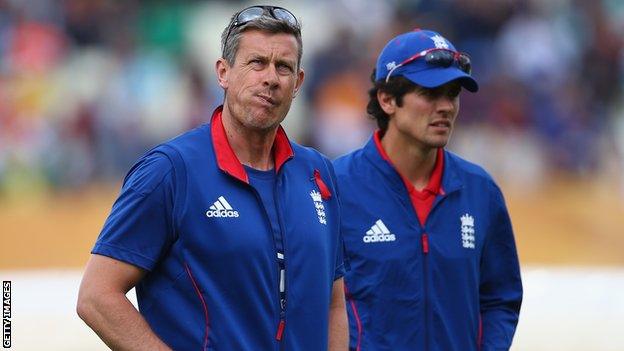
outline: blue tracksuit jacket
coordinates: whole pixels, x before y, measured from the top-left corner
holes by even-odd
[[[352,350],[377,351],[423,350],[432,351],[509,350],[517,323],[522,297],[522,288],[518,259],[510,219],[500,190],[489,175],[479,167],[445,150],[441,195],[437,196],[424,226],[420,224],[403,181],[393,166],[383,159],[372,138],[365,147],[334,161],[342,203],[342,230],[350,269],[345,276],[348,311],[350,323],[350,346]]]
[[[328,317],[333,281],[342,275],[342,247],[339,235],[339,209],[335,188],[335,176],[330,162],[316,151],[291,143],[280,127],[273,148],[277,176],[274,195],[281,236],[273,231],[267,212],[256,189],[249,184],[247,173],[231,149],[221,123],[221,109],[216,109],[211,124],[201,126],[155,148],[139,161],[130,172],[92,252],[127,262],[149,271],[136,289],[140,311],[156,334],[174,350],[304,350],[315,351],[327,349],[328,339]]]

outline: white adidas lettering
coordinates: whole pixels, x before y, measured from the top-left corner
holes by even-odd
[[[217,201],[215,201],[213,205],[210,206],[208,211],[206,211],[206,217],[239,217],[238,211],[234,210],[232,207],[223,196],[220,196]]]
[[[371,229],[367,231],[365,236],[363,238],[364,243],[389,242],[396,240],[396,236],[390,232],[381,219],[380,219],[375,222]]]

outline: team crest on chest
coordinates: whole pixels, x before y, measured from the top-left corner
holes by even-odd
[[[461,225],[461,238],[463,248],[475,249],[475,236],[474,217],[473,217],[467,213],[460,217]]]
[[[315,190],[311,190],[310,195],[314,204],[317,216],[318,216],[319,223],[326,225],[326,214],[323,202],[321,193]]]

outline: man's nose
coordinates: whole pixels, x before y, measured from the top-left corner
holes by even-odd
[[[271,89],[276,89],[279,85],[279,77],[276,66],[273,64],[269,64],[266,69],[264,73],[264,80],[263,85],[267,86]]]
[[[449,97],[449,96],[444,95],[439,97],[436,101],[436,108],[438,112],[444,113],[448,113],[454,110],[455,108],[454,98]]]

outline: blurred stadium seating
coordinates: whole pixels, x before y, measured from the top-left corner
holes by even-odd
[[[615,326],[624,326],[624,143],[624,2],[616,0],[454,0],[420,1],[306,0],[274,2],[291,10],[303,21],[305,83],[303,95],[297,98],[284,125],[292,139],[313,146],[334,157],[362,145],[375,127],[365,114],[370,74],[380,47],[395,34],[417,27],[436,29],[473,57],[474,73],[482,88],[477,94],[463,93],[459,122],[449,149],[485,166],[502,185],[510,208],[525,276],[526,299],[514,350],[624,350],[624,338]],[[0,248],[0,277],[14,281],[15,349],[85,350],[104,347],[76,318],[73,305],[81,268],[116,195],[120,180],[136,158],[156,143],[207,121],[213,109],[223,98],[214,78],[213,65],[220,52],[219,36],[234,11],[250,3],[233,1],[0,0]]]

